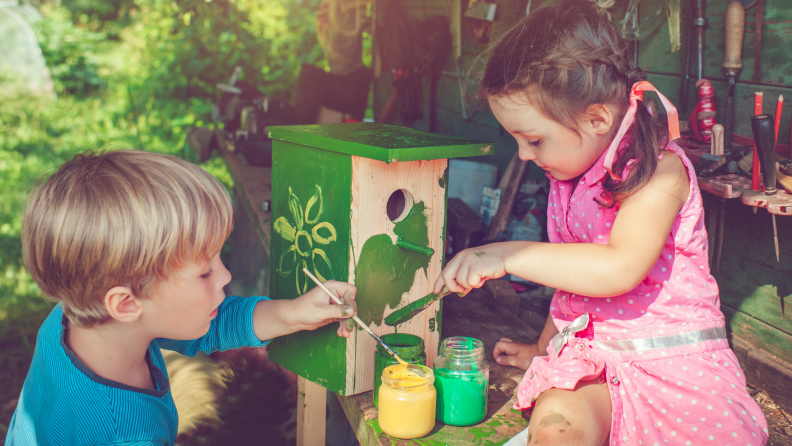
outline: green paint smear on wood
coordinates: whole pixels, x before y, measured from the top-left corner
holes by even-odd
[[[448,179],[449,169],[448,167],[445,168],[443,176],[440,177],[438,181],[439,185],[441,188],[445,188],[448,183]]]
[[[390,444],[393,445],[395,444],[392,438],[388,436],[384,433],[379,425],[378,421],[379,420],[375,418],[367,422],[369,426],[374,433],[376,438],[379,442],[379,444],[383,444],[380,437],[384,434],[387,439],[390,439]]]
[[[370,238],[364,243],[355,273],[355,280],[358,291],[356,297],[359,317],[367,324],[374,323],[381,326],[386,306],[395,309],[400,303],[403,295],[412,288],[417,270],[423,269],[426,275],[431,256],[401,249],[395,245],[387,234],[380,234]],[[405,240],[424,246],[429,246],[428,222],[425,203],[417,202],[406,219],[395,225],[394,233]]]

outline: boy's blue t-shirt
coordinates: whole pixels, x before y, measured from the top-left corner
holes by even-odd
[[[60,304],[56,305],[39,330],[34,356],[7,434],[5,446],[39,445],[174,445],[177,433],[178,417],[171,394],[167,372],[160,348],[176,351],[188,356],[249,346],[258,348],[267,344],[256,337],[253,326],[253,312],[255,305],[266,297],[243,298],[235,296],[225,299],[218,309],[217,317],[212,321],[209,332],[201,338],[187,341],[156,339],[149,345],[147,358],[156,390],[134,388],[96,375],[81,362],[64,343],[65,320]]]

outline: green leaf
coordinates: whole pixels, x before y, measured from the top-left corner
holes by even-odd
[[[293,270],[297,262],[296,247],[292,245],[287,251],[283,253],[279,260],[277,271],[280,275],[286,276],[290,274]],[[283,270],[284,262],[289,266],[288,270]],[[291,252],[291,259],[289,259],[289,255]]]
[[[337,240],[337,233],[334,227],[328,222],[322,222],[314,227],[312,230],[312,233],[314,241],[319,244],[326,245],[333,241]],[[329,231],[329,235],[323,236],[319,234],[319,229],[326,229]]]
[[[329,280],[333,280],[332,267],[331,263],[327,255],[322,249],[317,248],[312,251],[313,272],[319,280],[323,282]],[[322,274],[320,270],[320,266],[325,266],[328,273],[327,276],[329,279]],[[324,265],[317,260],[317,255],[319,259],[324,261]]]
[[[289,223],[285,217],[281,216],[281,217],[277,219],[273,226],[275,231],[280,235],[286,240],[290,242],[294,242],[295,238],[296,229]]]
[[[313,247],[313,244],[309,235],[306,231],[298,231],[295,237],[295,243],[294,245],[296,249],[298,254],[299,254],[303,257],[308,257]],[[301,239],[307,239],[308,245],[306,249],[301,249],[300,245]]]
[[[299,199],[293,192],[291,187],[289,187],[289,197],[288,201],[289,207],[293,217],[296,227],[298,231],[303,229],[304,220],[303,211],[300,205]]]
[[[310,198],[307,204],[305,212],[305,218],[307,224],[314,224],[319,221],[320,218],[323,211],[323,207],[322,206],[323,202],[321,194],[322,192],[320,186],[316,185],[317,192]],[[312,220],[309,216],[311,210],[313,206],[318,200],[318,209],[316,215]]]
[[[305,260],[302,260],[299,265],[296,271],[296,282],[297,290],[299,294],[304,294],[307,290],[308,280],[309,280],[303,269],[307,267],[307,264]]]

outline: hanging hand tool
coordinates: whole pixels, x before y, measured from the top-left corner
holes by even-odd
[[[755,25],[755,51],[754,74],[754,80],[760,81],[762,76],[761,71],[761,51],[762,29],[762,22],[763,14],[764,0],[758,0]]]
[[[760,162],[764,184],[765,195],[771,196],[777,193],[775,177],[776,170],[775,161],[774,116],[767,114],[761,114],[751,118],[751,122],[754,139],[759,154]],[[774,242],[777,261],[780,261],[776,221],[775,215],[771,213],[773,224]]]
[[[752,159],[752,190],[757,191],[761,190],[759,164],[759,152],[756,147],[756,143],[754,140],[754,151]],[[754,101],[754,116],[763,114],[763,92],[755,92]],[[755,205],[753,208],[754,213],[758,212]]]
[[[783,110],[783,106],[784,100],[783,95],[779,95],[779,97],[777,101],[775,113],[774,130],[775,139],[774,148],[775,150],[775,144],[777,144],[778,136],[780,125],[781,118]]]
[[[696,0],[696,7],[695,5],[696,16],[693,23],[696,30],[696,37],[695,41],[697,58],[697,80],[701,80],[703,77],[704,64],[703,60],[704,54],[704,41],[705,31],[708,25],[708,21],[704,14],[705,4],[705,0]]]
[[[682,79],[682,89],[679,100],[680,105],[679,110],[687,110],[687,94],[690,75],[690,59],[695,47],[696,55],[696,80],[699,81],[704,75],[704,32],[707,28],[708,23],[707,19],[704,15],[704,0],[696,0],[693,12],[694,16],[690,28],[691,32],[689,37],[690,41],[687,55],[685,59],[684,76]],[[695,36],[693,34],[693,29],[697,30]]]
[[[687,100],[688,86],[690,78],[690,74],[689,74],[694,42],[693,30],[695,27],[695,18],[692,18],[687,29],[687,37],[688,41],[683,56],[683,69],[680,92],[679,105],[679,110],[680,114],[685,112],[687,104]],[[695,12],[695,10],[691,2],[691,10]]]
[[[736,0],[731,2],[727,8],[725,19],[725,32],[726,36],[725,57],[722,65],[724,72],[729,78],[729,82],[728,95],[726,109],[726,119],[724,144],[724,148],[727,152],[731,151],[732,145],[732,134],[734,130],[734,87],[735,79],[739,74],[742,68],[741,53],[743,43],[745,11],[742,3]]]

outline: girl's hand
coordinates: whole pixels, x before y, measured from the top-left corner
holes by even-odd
[[[493,351],[493,356],[496,362],[501,365],[517,367],[522,370],[527,370],[535,356],[539,356],[540,354],[537,344],[527,344],[519,342],[515,342],[508,338],[502,338],[496,344]]]
[[[291,310],[294,324],[298,326],[298,330],[313,330],[334,322],[339,322],[338,335],[346,338],[350,336],[354,321],[350,318],[356,314],[356,305],[355,300],[356,288],[352,285],[344,282],[328,281],[323,284],[344,302],[344,305],[337,305],[321,288],[316,287],[293,301],[294,306]]]
[[[451,292],[466,294],[472,289],[482,287],[486,280],[500,278],[506,274],[504,258],[504,244],[492,244],[480,247],[468,249],[460,252],[447,264],[434,286],[434,293],[439,294],[445,284]]]

